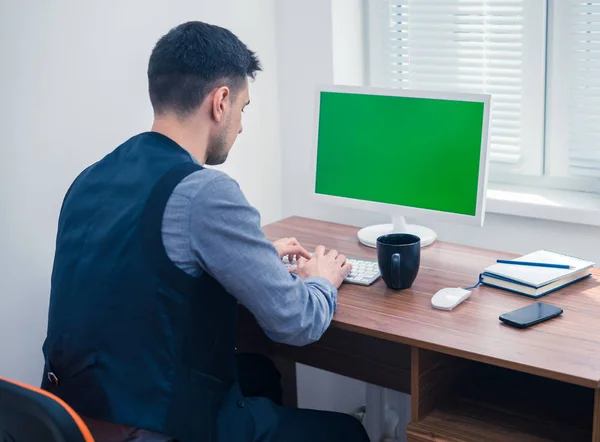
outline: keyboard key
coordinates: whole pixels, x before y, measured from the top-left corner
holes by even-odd
[[[363,260],[352,258],[347,258],[347,260],[353,267],[350,273],[345,277],[344,281],[347,283],[363,285],[367,286],[373,283],[380,275],[378,266],[376,261]],[[296,261],[294,261],[291,264],[285,256],[282,261],[286,268],[296,268]]]

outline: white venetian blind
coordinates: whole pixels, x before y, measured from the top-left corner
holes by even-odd
[[[371,14],[387,16],[385,20],[370,19],[371,84],[413,89],[440,90],[464,92],[483,92],[492,94],[490,138],[490,160],[510,170],[528,174],[541,174],[543,139],[544,53],[545,9],[541,1],[533,0],[371,0]]]
[[[552,148],[552,171],[556,176],[600,178],[600,1],[560,0],[555,3],[554,17],[552,66],[551,73],[553,79],[551,93],[554,98],[551,102],[555,126],[549,141]]]

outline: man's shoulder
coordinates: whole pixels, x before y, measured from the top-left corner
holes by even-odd
[[[194,199],[201,196],[206,197],[223,197],[231,193],[241,193],[238,182],[224,172],[213,169],[205,168],[192,173],[182,180],[175,189],[173,193],[190,199]]]

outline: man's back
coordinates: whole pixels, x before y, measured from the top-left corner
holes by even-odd
[[[166,137],[156,133],[145,133],[133,138],[84,172],[75,182],[66,196],[60,218],[53,274],[48,336],[44,346],[47,372],[53,375],[43,381],[45,388],[62,397],[83,415],[169,434],[184,440],[191,435],[209,440],[214,429],[216,413],[235,382],[234,336],[237,302],[206,272],[194,277],[177,268],[166,255],[161,236],[164,209],[174,188],[190,173],[202,170],[183,149]],[[186,416],[190,411],[198,414],[192,425]],[[217,342],[229,351],[215,352]]]

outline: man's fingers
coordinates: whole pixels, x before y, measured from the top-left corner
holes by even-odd
[[[334,259],[337,258],[339,254],[337,250],[333,249],[331,249],[327,254],[328,257],[333,257]]]
[[[310,256],[302,246],[298,245],[286,245],[281,248],[280,253],[283,257],[287,255],[290,261],[291,263],[294,257],[295,256],[303,256],[310,257]]]
[[[325,247],[321,245],[319,246],[317,246],[315,250],[314,255],[321,256],[323,256],[325,253]]]
[[[341,267],[345,275],[347,275],[352,269],[352,264],[348,263],[347,263]]]
[[[296,258],[299,258],[300,256],[305,257],[308,259],[312,258],[311,257],[310,253],[299,243],[295,237],[290,237],[292,238],[286,238],[287,244],[289,246],[293,246],[298,247],[297,255]]]
[[[298,249],[297,256],[298,254],[297,258],[302,257],[307,258],[305,259],[310,259],[311,257],[310,253],[303,247],[299,244],[297,244]]]
[[[336,258],[336,263],[337,261],[340,265],[344,265],[346,262],[346,256],[342,254],[339,254]]]

